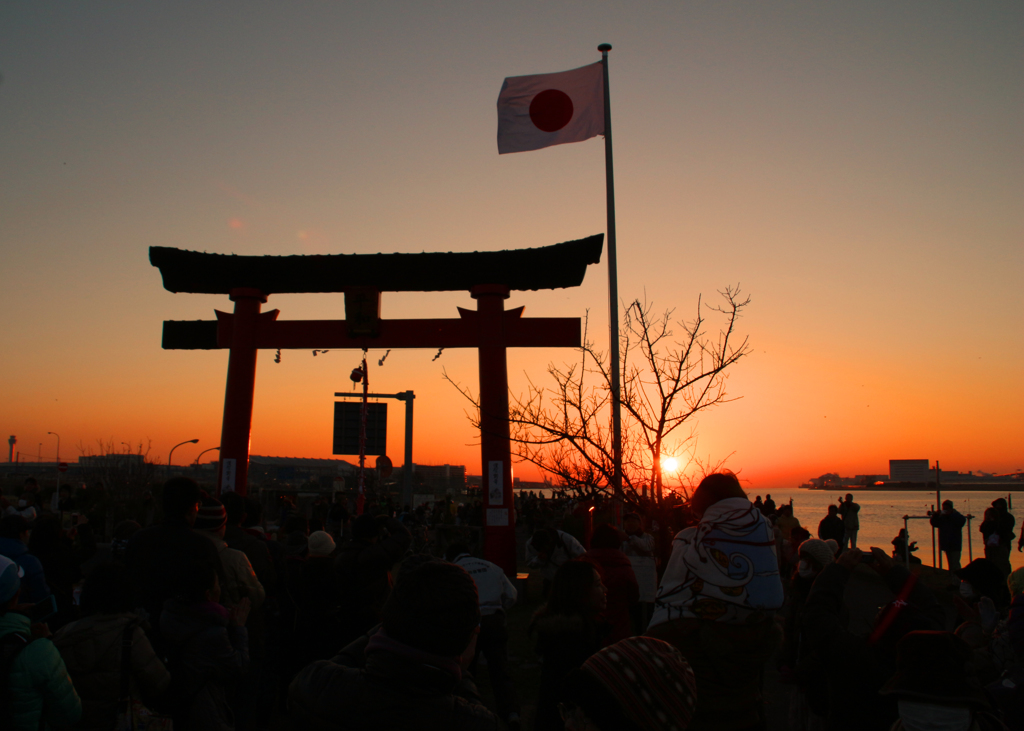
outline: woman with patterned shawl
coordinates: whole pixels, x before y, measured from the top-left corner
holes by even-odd
[[[773,531],[768,521],[749,501],[734,474],[725,472],[706,476],[692,496],[691,507],[700,522],[678,533],[658,593],[654,615],[646,634],[668,642],[678,648],[690,663],[696,676],[698,704],[690,729],[732,731],[764,728],[764,713],[759,683],[764,665],[781,644],[782,632],[774,616],[784,600]]]

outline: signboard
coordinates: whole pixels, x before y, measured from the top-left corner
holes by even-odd
[[[236,476],[236,459],[232,458],[225,458],[221,460],[222,475],[221,486],[221,492],[234,492],[236,488],[235,486]]]
[[[60,462],[58,465],[58,471],[62,473],[67,472],[68,470],[68,464],[65,462]]]
[[[893,482],[920,483],[927,483],[932,477],[929,467],[929,459],[915,459],[913,460],[889,460],[889,479]]]
[[[488,464],[488,504],[491,506],[502,506],[504,501],[503,478],[503,461],[490,461]]]
[[[357,402],[334,402],[333,455],[359,455],[360,416],[361,404]],[[381,403],[368,403],[365,455],[385,455],[386,449],[387,404]]]
[[[509,513],[508,509],[492,509],[490,508],[486,510],[486,524],[488,527],[493,526],[509,526],[508,512]]]

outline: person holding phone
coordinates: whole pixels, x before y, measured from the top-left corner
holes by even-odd
[[[0,700],[0,726],[20,730],[36,730],[44,723],[52,727],[67,727],[78,722],[82,712],[82,706],[60,654],[50,639],[49,629],[45,624],[33,622],[30,617],[35,605],[19,604],[24,571],[15,562],[5,556],[0,556],[0,647],[3,657],[7,659],[7,667],[0,669],[8,674],[0,683],[7,695]]]

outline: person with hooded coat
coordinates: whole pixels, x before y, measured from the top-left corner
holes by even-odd
[[[694,492],[690,505],[700,524],[680,531],[674,538],[672,552],[659,589],[656,609],[646,635],[667,641],[681,651],[694,671],[697,688],[697,705],[691,728],[697,730],[713,729],[724,731],[761,727],[765,723],[764,706],[760,690],[763,667],[782,643],[782,634],[774,618],[784,599],[773,528],[765,517],[752,506],[735,475],[725,472],[706,476]]]
[[[103,731],[113,728],[121,701],[123,651],[126,633],[130,635],[129,666],[130,675],[129,686],[133,698],[143,700],[150,708],[160,703],[171,682],[171,677],[146,636],[138,616],[132,612],[132,597],[123,566],[109,562],[94,569],[84,583],[81,594],[81,607],[84,617],[61,628],[54,637],[54,642],[66,663],[68,671],[82,700],[83,716],[76,728]]]
[[[48,586],[42,564],[38,558],[29,552],[28,545],[30,538],[31,526],[21,515],[9,515],[0,519],[0,556],[4,556],[15,562],[23,571],[21,582],[22,599],[27,603],[37,603],[49,596],[51,592]]]
[[[81,701],[68,674],[63,659],[49,637],[49,630],[45,624],[33,624],[28,616],[22,612],[31,608],[19,604],[24,571],[10,558],[0,555],[0,649],[9,666],[4,669],[7,674],[0,686],[0,726],[15,731],[37,731],[47,725],[60,728],[70,726],[79,720],[82,712]]]

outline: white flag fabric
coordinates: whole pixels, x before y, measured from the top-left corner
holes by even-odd
[[[581,141],[604,134],[603,65],[599,62],[568,71],[556,73],[511,77],[505,79],[498,97],[498,133],[497,138],[499,154],[535,150],[554,145]]]

